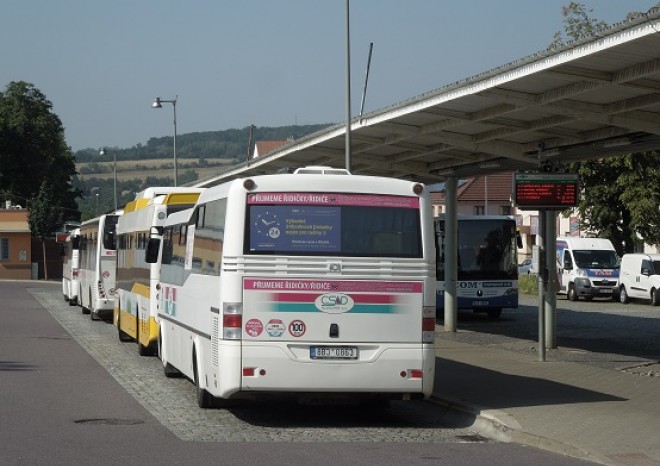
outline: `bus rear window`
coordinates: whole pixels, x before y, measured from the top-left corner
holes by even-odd
[[[248,202],[245,250],[247,254],[319,255],[342,256],[391,257],[413,258],[422,257],[421,235],[418,198],[412,197],[370,195],[330,194],[272,193],[262,194]]]

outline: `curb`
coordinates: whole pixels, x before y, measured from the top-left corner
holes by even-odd
[[[459,415],[461,419],[470,423],[473,430],[480,435],[489,439],[505,443],[514,443],[531,446],[543,450],[574,458],[593,462],[609,466],[616,466],[620,464],[601,454],[559,441],[551,439],[525,431],[515,418],[509,414],[499,410],[484,409],[474,404],[452,398],[434,394],[427,400]]]

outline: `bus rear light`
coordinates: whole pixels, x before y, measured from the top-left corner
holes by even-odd
[[[264,369],[260,369],[249,367],[244,367],[242,371],[244,377],[254,377],[255,375],[264,376],[266,375],[266,370]]]
[[[242,315],[224,315],[223,318],[223,326],[226,328],[241,328],[242,326]]]
[[[97,282],[97,286],[99,297],[102,299],[106,299],[106,295],[105,291],[101,282]]]
[[[228,303],[223,303],[223,339],[240,340],[242,337],[241,328],[242,330],[242,303]]]
[[[423,306],[422,331],[422,343],[434,343],[435,341],[436,314],[436,310],[434,306]]]

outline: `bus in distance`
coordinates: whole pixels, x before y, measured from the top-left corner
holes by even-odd
[[[157,294],[155,286],[160,276],[160,265],[157,254],[156,263],[148,263],[145,254],[151,230],[163,225],[168,216],[172,213],[192,206],[203,189],[179,187],[153,187],[138,193],[135,199],[126,205],[117,225],[117,284],[118,292],[114,307],[113,322],[117,328],[119,341],[137,341],[138,354],[145,356],[155,354],[157,338],[156,310]]]
[[[432,393],[435,368],[435,254],[432,213],[428,188],[418,183],[388,178],[352,175],[347,171],[315,166],[289,174],[265,175],[231,181],[206,189],[192,210],[171,215],[163,228],[159,347],[165,375],[181,373],[195,383],[199,407],[209,407],[222,400],[289,394],[302,401],[326,396],[342,399],[423,399]]]
[[[69,305],[74,306],[78,304],[79,281],[79,252],[80,232],[79,228],[75,228],[58,235],[58,242],[61,237],[63,267],[62,276],[62,286],[64,299]]]
[[[476,312],[483,312],[493,319],[500,316],[503,308],[518,308],[517,235],[516,221],[510,216],[485,215],[458,215],[457,220],[458,224],[457,299],[457,309],[470,309]],[[444,276],[445,224],[444,215],[435,219],[435,226],[438,257],[436,262],[437,274],[437,307],[439,312],[444,311],[444,293],[445,287]]]
[[[116,275],[116,225],[121,213],[107,214],[83,222],[80,227],[80,248],[79,293],[78,300],[84,314],[89,314],[93,320],[110,317],[113,311],[116,289],[115,279]]]

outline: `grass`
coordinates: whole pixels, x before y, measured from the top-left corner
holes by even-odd
[[[537,275],[533,274],[527,274],[519,276],[519,294],[538,294],[538,286]]]

